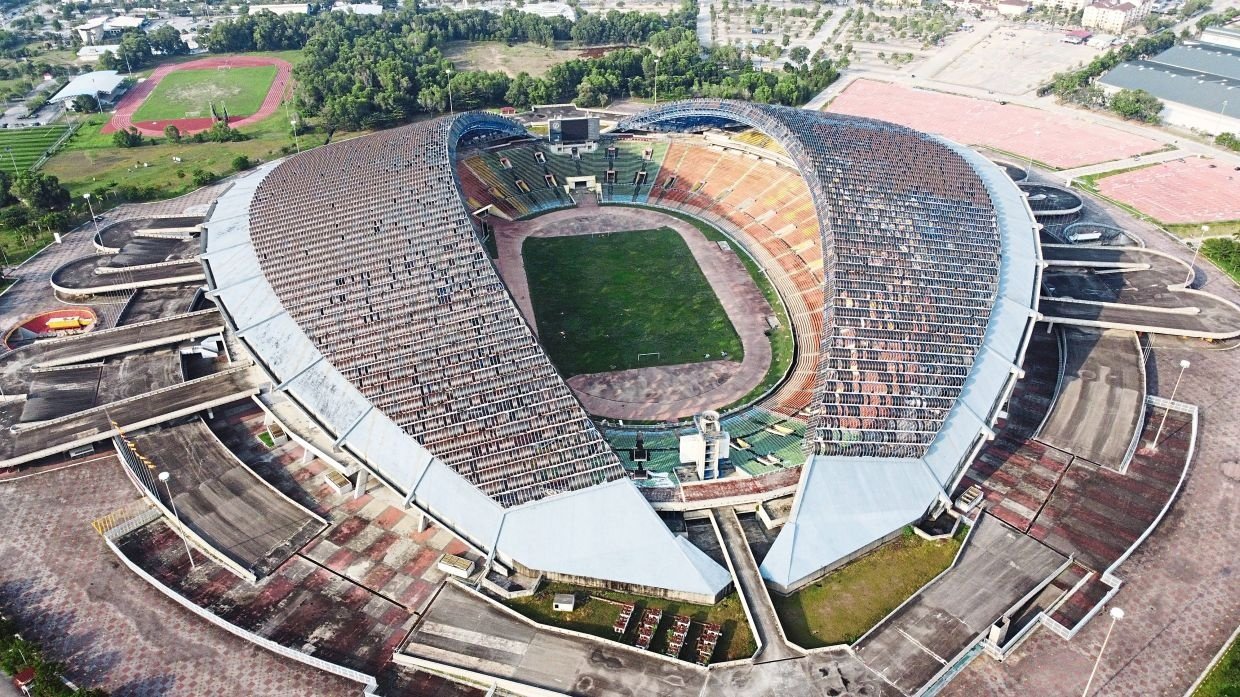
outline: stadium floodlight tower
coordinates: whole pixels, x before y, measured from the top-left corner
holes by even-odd
[[[721,463],[730,457],[730,434],[721,428],[719,412],[707,411],[694,416],[695,431],[681,436],[679,443],[680,463],[694,463],[699,480],[719,479],[721,472]]]

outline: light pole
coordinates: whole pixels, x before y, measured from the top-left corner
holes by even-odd
[[[454,114],[453,98],[452,94],[451,81],[453,72],[452,69],[448,69],[447,72],[448,79],[447,84],[448,96],[450,115]]]
[[[1122,609],[1118,607],[1112,607],[1109,612],[1112,620],[1110,624],[1090,675],[1081,697],[1087,696],[1100,664],[1101,659],[1113,630],[1117,621],[1124,618],[1124,613]]]
[[[170,475],[167,471],[163,471],[158,474],[158,478],[160,482],[164,483],[168,495],[171,508],[177,523],[181,525],[178,512],[171,492],[169,483]],[[181,535],[192,569],[196,569],[196,565],[193,559],[190,546],[183,531]]]
[[[654,101],[654,105],[657,106],[658,100],[657,90],[658,70],[660,60],[657,56],[654,60],[654,87],[653,91]]]
[[[12,153],[12,148],[6,145],[5,150],[9,155],[13,169],[15,179],[18,175],[18,169],[15,162],[15,159]]]
[[[1156,452],[1158,450],[1158,446],[1165,423],[1170,411],[1170,405],[1164,409],[1164,413],[1154,439],[1151,445],[1151,449]],[[1180,370],[1169,401],[1174,402],[1179,385],[1185,371],[1190,365],[1189,360],[1181,360],[1179,364]]]
[[[86,200],[91,217],[97,235],[100,233],[99,224],[93,211],[93,206],[91,203],[91,195],[89,192],[83,194],[83,198]]]
[[[1190,286],[1195,277],[1195,264],[1204,240],[1210,229],[1209,225],[1201,225],[1202,236],[1199,239],[1189,266],[1188,275],[1185,285]]]

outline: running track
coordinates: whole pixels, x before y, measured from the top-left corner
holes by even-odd
[[[232,56],[207,58],[184,63],[162,65],[155,70],[149,78],[137,85],[124,95],[116,107],[113,117],[103,129],[103,134],[136,127],[142,135],[159,137],[163,135],[163,130],[168,124],[176,125],[182,134],[187,135],[206,130],[213,124],[211,118],[187,118],[154,122],[133,122],[133,116],[140,106],[165,76],[176,70],[200,70],[215,69],[222,66],[243,67],[277,66],[277,73],[265,99],[256,113],[242,118],[230,119],[230,125],[235,128],[249,125],[262,120],[276,112],[284,96],[291,77],[291,63],[277,58],[249,56]]]

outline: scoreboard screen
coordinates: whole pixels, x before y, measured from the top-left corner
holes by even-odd
[[[599,119],[594,117],[586,118],[568,118],[551,120],[549,126],[549,138],[552,143],[574,144],[595,141],[599,138]]]

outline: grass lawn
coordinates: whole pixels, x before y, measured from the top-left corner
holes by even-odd
[[[541,343],[561,372],[567,376],[658,365],[686,364],[723,358],[738,361],[743,357],[741,341],[689,249],[678,233],[668,228],[599,235],[526,239],[522,252]],[[658,353],[638,360],[638,354]]]
[[[1213,262],[1236,282],[1240,284],[1240,241],[1233,238],[1222,238],[1220,239],[1210,239],[1202,243],[1201,253]]]
[[[135,122],[177,119],[189,116],[210,117],[210,104],[214,103],[218,109],[225,105],[230,116],[247,116],[256,113],[266,97],[277,71],[275,66],[236,67],[225,70],[178,70],[165,76],[138,109],[133,118]]]
[[[962,526],[953,539],[931,542],[910,532],[851,562],[787,598],[772,593],[772,599],[789,639],[802,647],[809,648],[840,644],[851,644],[914,593],[950,565],[961,545],[966,529]]]
[[[447,43],[442,49],[445,57],[452,62],[457,71],[475,70],[488,71],[503,71],[510,77],[514,77],[523,70],[536,77],[542,76],[552,66],[581,56],[580,50],[560,50],[548,48],[532,43],[523,43],[512,45],[499,41],[458,41]]]
[[[0,129],[0,169],[13,175],[15,167],[19,173],[28,170],[69,128],[66,124],[40,127]]]
[[[45,164],[42,171],[58,177],[74,196],[114,183],[158,187],[167,198],[195,189],[191,173],[196,169],[208,170],[218,175],[228,174],[234,157],[244,154],[254,161],[268,161],[282,156],[281,147],[294,145],[287,122],[282,113],[240,130],[251,137],[246,141],[222,143],[170,143],[161,138],[158,144],[129,148],[114,147],[111,134],[101,134],[100,129],[111,116],[94,114],[90,116],[65,147]],[[324,137],[322,133],[308,133],[299,137],[302,150],[322,144]]]
[[[795,351],[795,343],[791,328],[791,322],[783,303],[771,282],[759,265],[732,240],[716,228],[690,215],[674,211],[645,206],[635,206],[654,210],[681,219],[695,226],[709,241],[725,241],[732,245],[752,279],[780,320],[782,326],[768,333],[772,349],[772,361],[762,382],[741,399],[721,409],[726,410],[752,401],[776,385],[784,378],[791,366]]]
[[[559,583],[548,583],[534,596],[506,602],[509,607],[539,623],[566,628],[611,640],[618,640],[612,627],[619,614],[619,607],[598,598],[635,604],[637,608],[626,635],[619,639],[625,644],[634,645],[641,612],[647,608],[661,608],[664,614],[650,650],[661,654],[666,647],[667,633],[672,615],[688,615],[696,622],[712,622],[721,625],[723,632],[712,661],[716,663],[750,657],[757,648],[738,597],[734,592],[712,607],[597,589],[586,589]],[[575,593],[578,607],[571,613],[556,612],[551,609],[552,598],[557,593]],[[700,628],[696,623],[691,629],[681,656],[693,661],[693,650]]]
[[[1207,676],[1193,693],[1193,697],[1240,697],[1240,641],[1234,641],[1210,670]]]
[[[1181,239],[1195,240],[1203,238],[1230,237],[1240,235],[1240,221],[1227,221],[1203,223],[1175,224],[1165,225],[1164,228]],[[1208,231],[1201,230],[1203,225],[1210,227]]]

